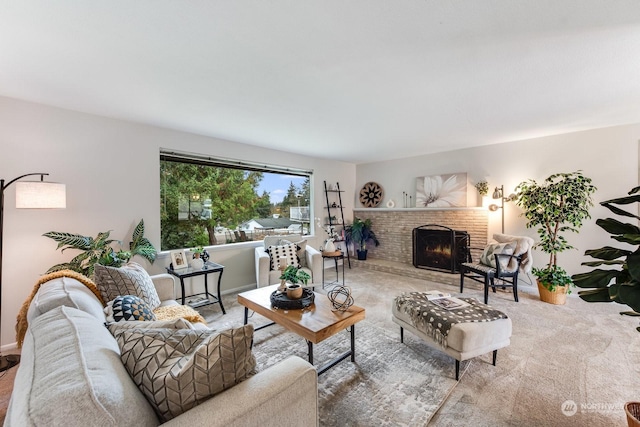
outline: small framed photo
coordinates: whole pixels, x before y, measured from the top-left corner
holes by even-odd
[[[187,258],[185,250],[176,250],[170,252],[172,265],[174,270],[178,270],[187,268],[188,266]]]

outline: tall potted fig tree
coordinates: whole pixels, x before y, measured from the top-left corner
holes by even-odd
[[[536,268],[532,270],[537,279],[541,300],[555,304],[564,304],[572,282],[571,278],[565,270],[557,264],[557,254],[572,248],[562,233],[569,232],[577,232],[584,220],[590,218],[589,209],[593,204],[591,195],[596,191],[596,187],[591,184],[592,180],[584,176],[580,171],[570,173],[559,173],[551,175],[541,183],[531,180],[520,183],[516,188],[516,204],[524,210],[523,214],[527,220],[527,228],[537,227],[537,231],[540,239],[536,246],[549,255],[549,260],[545,268]]]

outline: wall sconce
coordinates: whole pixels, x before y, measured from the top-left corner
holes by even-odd
[[[489,206],[489,210],[493,212],[497,211],[498,209],[502,209],[501,213],[502,219],[502,234],[504,234],[504,202],[508,202],[513,201],[517,198],[516,194],[512,193],[508,197],[504,197],[504,187],[502,184],[500,187],[496,187],[491,198],[496,199],[500,199],[500,205],[492,204]]]
[[[18,177],[5,184],[5,180],[0,178],[0,311],[1,309],[2,273],[3,235],[3,228],[4,198],[5,190],[13,183],[23,178],[30,176],[40,176],[40,181],[25,181],[16,183],[16,209],[61,209],[66,208],[66,185],[58,183],[44,182],[44,176],[50,174],[46,173],[30,173]],[[6,371],[20,362],[20,355],[0,355],[0,372]],[[1,316],[0,318],[0,335],[1,333]]]

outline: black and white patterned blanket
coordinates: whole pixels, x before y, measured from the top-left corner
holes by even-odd
[[[465,323],[486,322],[508,318],[504,313],[479,302],[473,298],[459,298],[470,305],[457,309],[449,310],[440,307],[427,299],[427,295],[421,292],[407,292],[396,297],[395,302],[397,310],[408,314],[411,318],[414,326],[430,335],[438,344],[445,348],[447,347],[447,337],[450,330],[453,325],[459,323]]]

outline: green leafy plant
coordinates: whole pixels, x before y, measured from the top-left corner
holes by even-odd
[[[142,219],[135,228],[132,234],[132,240],[129,245],[129,250],[115,249],[112,244],[122,245],[121,241],[110,239],[110,231],[98,233],[95,238],[64,232],[48,232],[42,235],[58,242],[57,248],[63,252],[69,249],[82,251],[68,262],[55,265],[48,269],[48,273],[69,269],[80,273],[88,277],[93,275],[94,267],[96,263],[107,266],[114,266],[118,267],[127,262],[137,254],[153,263],[157,255],[157,251],[148,239],[144,236],[144,223]]]
[[[192,253],[197,255],[198,258],[204,251],[204,247],[202,246],[198,246],[194,248],[191,248],[190,250]]]
[[[357,217],[356,217],[352,224],[345,226],[345,238],[348,244],[352,242],[357,245],[360,251],[366,250],[367,242],[372,241],[377,247],[380,244],[372,228],[372,223],[371,219],[367,219],[363,220]]]
[[[582,265],[592,267],[614,267],[605,269],[601,268],[596,268],[589,272],[572,275],[573,282],[576,286],[582,288],[592,288],[579,292],[579,297],[588,302],[614,302],[627,305],[633,310],[620,313],[624,315],[640,316],[640,228],[633,224],[625,223],[613,218],[597,219],[596,224],[609,233],[611,238],[619,242],[634,246],[634,249],[623,249],[610,246],[605,246],[599,249],[586,250],[585,255],[596,259],[596,261],[583,262]],[[624,197],[609,200],[599,203],[615,214],[640,220],[640,216],[613,205],[626,205],[640,202],[640,187],[635,187]],[[636,329],[640,332],[640,326]]]
[[[280,279],[293,284],[303,283],[305,286],[312,277],[306,272],[293,265],[288,265],[285,269],[280,277]]]
[[[475,187],[481,196],[485,196],[488,195],[488,189],[489,189],[487,181],[479,181],[479,182],[475,184]]]
[[[572,282],[570,277],[565,270],[557,266],[557,254],[574,247],[570,245],[562,233],[569,232],[577,232],[584,220],[590,218],[589,209],[593,204],[591,196],[597,189],[591,184],[592,180],[584,176],[580,171],[569,173],[562,173],[554,174],[545,179],[543,183],[538,183],[534,180],[523,181],[516,188],[516,204],[524,209],[523,215],[527,218],[526,228],[536,227],[540,240],[536,246],[549,255],[549,261],[544,269],[534,268],[533,273],[544,287],[550,291],[555,291],[557,286],[569,286]]]

